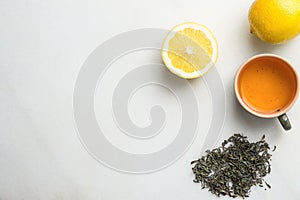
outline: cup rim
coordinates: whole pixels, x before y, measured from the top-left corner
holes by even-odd
[[[273,118],[278,117],[284,114],[291,109],[291,108],[295,103],[299,95],[299,78],[296,70],[292,64],[287,60],[281,56],[275,54],[267,53],[261,53],[263,54],[258,54],[251,57],[242,63],[236,73],[234,83],[235,95],[242,107],[250,113],[256,116],[263,118]],[[238,79],[241,73],[241,72],[249,62],[262,57],[269,57],[281,60],[282,61],[288,65],[293,72],[295,76],[296,84],[296,92],[293,99],[289,104],[288,106],[278,112],[267,114],[257,112],[249,107],[242,99],[239,92],[238,87]]]

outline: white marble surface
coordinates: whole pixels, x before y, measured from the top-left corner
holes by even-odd
[[[186,21],[195,21],[207,25],[215,34],[219,44],[219,56],[217,67],[225,87],[226,95],[226,118],[218,143],[237,132],[245,133],[252,140],[257,140],[264,134],[271,145],[277,145],[277,151],[273,153],[272,172],[267,178],[273,189],[265,191],[259,188],[254,188],[249,199],[287,199],[291,200],[300,198],[300,159],[298,154],[300,141],[300,108],[299,99],[288,114],[293,123],[293,130],[285,133],[276,120],[265,120],[254,117],[244,111],[236,102],[233,91],[233,80],[236,70],[244,60],[257,53],[274,53],[283,56],[295,64],[296,69],[300,72],[300,60],[299,53],[300,41],[299,37],[283,45],[271,45],[263,43],[249,34],[247,13],[252,0],[237,1],[233,0],[222,1],[218,0],[205,1],[199,0],[172,0],[162,1],[158,0],[146,1],[133,0],[129,1],[114,0],[110,1],[88,0],[84,1],[50,0],[41,1],[31,0],[0,0],[0,7],[0,196],[0,200],[37,199],[100,199],[107,200],[120,199],[124,200],[151,199],[218,199],[205,190],[201,190],[199,185],[193,183],[189,162],[199,155],[202,137],[197,137],[189,150],[176,163],[158,172],[144,175],[133,175],[117,172],[106,167],[91,157],[83,147],[77,134],[73,118],[72,105],[72,97],[75,81],[81,66],[89,54],[100,44],[114,35],[134,29],[149,27],[169,29],[176,24]],[[205,93],[204,103],[210,104],[210,100]],[[144,118],[135,117],[142,123]]]

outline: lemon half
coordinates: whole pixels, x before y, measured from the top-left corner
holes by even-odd
[[[208,72],[211,67],[216,63],[218,55],[218,47],[217,42],[214,36],[210,30],[206,26],[193,22],[185,22],[187,23],[180,24],[171,29],[167,35],[163,43],[161,52],[163,61],[167,68],[173,73],[183,78],[190,79],[197,78]]]

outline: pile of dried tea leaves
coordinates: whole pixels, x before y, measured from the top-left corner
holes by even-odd
[[[240,134],[235,134],[223,142],[221,147],[206,151],[206,155],[197,160],[190,162],[194,165],[192,169],[195,175],[194,182],[202,184],[202,189],[207,188],[214,194],[218,196],[223,195],[227,195],[231,197],[240,197],[244,198],[249,196],[251,186],[258,185],[263,188],[263,182],[268,188],[272,187],[263,179],[271,170],[270,160],[271,160],[270,148],[268,144],[265,140],[265,136],[263,136],[261,140],[257,142],[251,143],[247,140],[247,137]],[[273,150],[274,152],[276,145]]]

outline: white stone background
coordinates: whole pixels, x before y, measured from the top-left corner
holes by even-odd
[[[72,103],[73,88],[81,66],[89,54],[100,44],[113,36],[123,32],[141,28],[161,28],[168,29],[177,24],[187,21],[194,21],[204,24],[210,28],[217,38],[219,46],[219,58],[216,66],[224,84],[226,95],[226,116],[224,126],[217,144],[234,133],[239,132],[246,134],[252,141],[257,140],[264,134],[271,145],[277,145],[277,149],[273,156],[272,173],[266,178],[272,186],[271,190],[265,191],[259,188],[254,188],[249,199],[299,199],[300,193],[300,159],[298,154],[300,141],[300,124],[299,99],[288,113],[294,127],[291,132],[284,132],[276,119],[266,120],[257,118],[245,112],[237,103],[233,91],[233,81],[235,73],[241,63],[252,55],[259,53],[273,53],[283,56],[292,62],[300,72],[300,60],[299,53],[300,41],[299,37],[283,45],[271,45],[264,43],[250,35],[247,14],[252,0],[237,1],[233,0],[222,1],[218,0],[205,1],[199,0],[169,0],[163,1],[157,0],[145,1],[133,0],[129,1],[113,0],[109,1],[99,0],[74,1],[66,0],[46,0],[42,1],[32,0],[0,0],[0,196],[0,200],[39,199],[92,199],[111,200],[120,199],[124,200],[149,199],[218,199],[205,190],[201,190],[200,186],[192,182],[193,177],[189,164],[191,160],[198,157],[202,142],[201,136],[197,137],[189,150],[179,160],[169,167],[154,173],[143,175],[134,175],[121,173],[108,168],[96,161],[83,147],[77,134],[73,118]],[[204,87],[198,89],[203,92],[202,105],[211,105],[209,94]],[[202,114],[204,131],[210,121],[209,109],[204,109]],[[145,123],[145,113],[135,113],[133,104],[133,118],[139,123]],[[163,91],[153,91],[149,88],[136,96],[137,101],[141,100],[144,92],[156,95]]]

